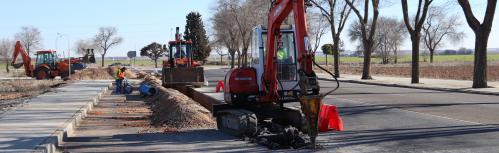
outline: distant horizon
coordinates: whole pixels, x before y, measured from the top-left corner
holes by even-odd
[[[152,42],[165,43],[173,38],[173,31],[175,27],[180,27],[182,32],[185,24],[185,16],[192,11],[199,12],[202,16],[208,34],[212,33],[210,19],[214,13],[213,9],[216,5],[216,0],[199,1],[195,0],[176,1],[172,0],[147,0],[143,1],[121,0],[114,0],[98,1],[94,0],[80,1],[66,1],[60,0],[44,1],[19,0],[15,1],[6,1],[2,4],[3,8],[0,12],[6,22],[0,25],[0,39],[7,38],[13,40],[14,35],[24,26],[32,26],[40,29],[43,39],[41,48],[63,51],[71,50],[74,56],[74,45],[77,40],[92,38],[97,32],[99,27],[112,26],[118,28],[118,34],[124,38],[124,43],[111,48],[106,56],[112,56],[121,57],[125,56],[127,51],[138,50]],[[474,34],[467,24],[461,9],[459,5],[440,1],[436,1],[433,5],[444,5],[448,8],[446,14],[457,14],[463,24],[460,28],[466,35],[463,41],[445,44],[440,48],[457,49],[461,47],[474,48]],[[391,17],[402,20],[400,0],[389,3],[384,3],[380,9],[380,16]],[[499,38],[499,16],[497,8],[489,41],[489,48],[499,48]],[[350,20],[341,37],[344,41],[346,50],[353,50],[360,44],[349,40],[347,36],[349,25],[358,18],[352,13]],[[486,2],[482,1],[470,1],[478,19],[482,20]],[[329,31],[322,39],[321,44],[333,42]],[[406,38],[400,50],[407,50],[411,48],[410,40]],[[409,5],[414,6],[417,1],[410,1]],[[409,8],[411,15],[415,12],[414,8]],[[62,33],[63,37],[58,38],[57,33]],[[22,6],[22,11],[17,10]],[[16,15],[11,15],[14,11]]]

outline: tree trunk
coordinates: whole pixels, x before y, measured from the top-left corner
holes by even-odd
[[[397,50],[394,50],[394,54],[395,58],[394,59],[394,63],[397,64],[398,62],[398,55]]]
[[[237,61],[238,63],[237,64],[238,68],[241,67],[241,54],[238,50],[237,55]]]
[[[232,70],[235,66],[235,52],[230,52],[231,60],[231,68]]]
[[[370,74],[370,68],[372,47],[368,47],[370,43],[366,42],[362,43],[365,44],[364,47],[364,60],[363,65],[362,80],[371,80],[372,78]]]
[[[429,49],[430,53],[430,63],[433,63],[434,59],[434,49]]]
[[[327,54],[325,54],[326,63],[325,64],[327,68],[328,65],[328,59]]]
[[[487,48],[490,31],[481,30],[477,30],[475,34],[476,39],[475,44],[474,69],[473,84],[472,88],[486,88],[488,87],[487,82]]]
[[[154,60],[155,64],[155,68],[158,68],[157,63],[157,59]]]
[[[9,61],[7,58],[5,64],[6,68],[6,72],[9,73],[10,73],[9,66]]]
[[[338,37],[334,38],[333,41],[334,41],[333,48],[334,67],[334,72],[335,76],[339,78],[340,77],[339,66],[339,54],[340,50],[339,46],[340,42],[339,34],[338,33]]]
[[[104,60],[105,54],[101,54],[101,67],[104,67],[104,63],[105,59]]]
[[[247,65],[247,51],[248,49],[247,48],[243,48],[242,55],[242,59],[243,57],[242,62],[242,67],[246,67]]]
[[[411,79],[411,83],[419,83],[419,50],[420,40],[420,36],[419,32],[415,32],[415,34],[411,35],[412,47],[412,68]]]
[[[220,55],[220,65],[223,65],[223,55]]]

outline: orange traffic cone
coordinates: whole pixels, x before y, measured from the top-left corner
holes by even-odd
[[[223,91],[224,88],[224,84],[222,80],[219,80],[218,85],[217,83],[216,91],[217,93],[221,91],[220,90],[221,88]]]
[[[319,115],[319,131],[322,132],[326,132],[330,130],[331,129],[338,131],[342,131],[344,130],[343,125],[342,119],[341,119],[337,110],[336,106],[324,104],[324,105],[321,106],[321,111]]]

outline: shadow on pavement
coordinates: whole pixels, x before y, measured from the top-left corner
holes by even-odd
[[[457,136],[473,134],[481,134],[497,132],[499,131],[498,125],[465,125],[463,126],[452,126],[436,127],[414,128],[381,129],[379,130],[369,130],[349,131],[337,133],[329,133],[324,135],[329,135],[333,136],[332,140],[331,140],[334,145],[340,146],[347,146],[378,143],[390,141],[394,141],[400,143],[404,141],[415,140],[423,140],[427,141],[431,143],[431,138],[441,139],[440,140],[444,139],[450,143],[453,141],[455,142],[470,141],[477,141],[473,139],[466,139],[467,137],[463,139],[459,139],[459,137],[453,137]],[[481,139],[485,139],[482,136]]]

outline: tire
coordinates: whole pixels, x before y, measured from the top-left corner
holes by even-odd
[[[35,69],[34,74],[35,78],[38,80],[42,80],[49,79],[50,77],[50,72],[48,68],[44,67],[39,67]]]

